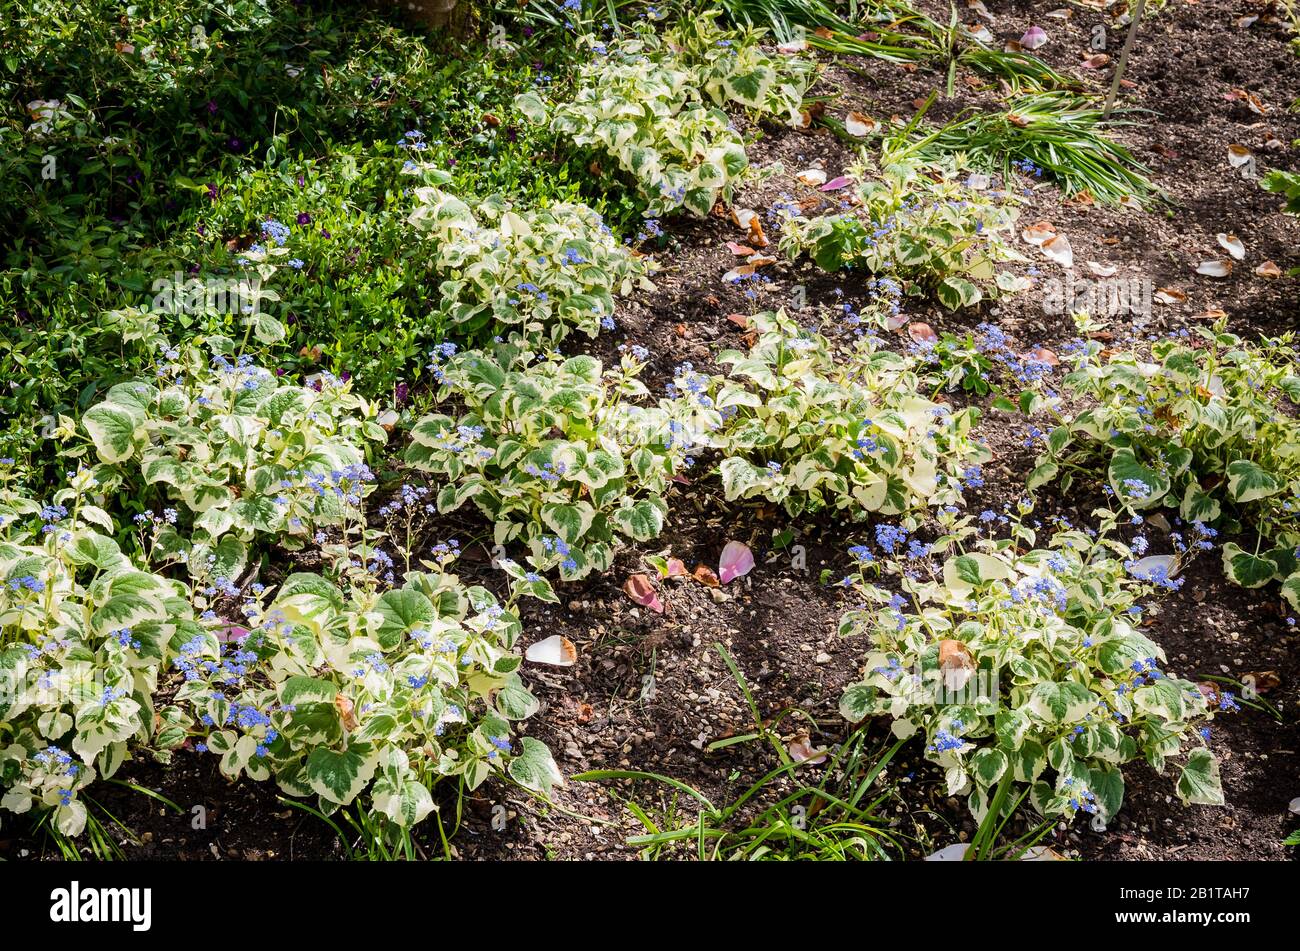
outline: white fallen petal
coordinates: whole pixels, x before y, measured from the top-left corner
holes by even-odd
[[[1224,278],[1230,274],[1232,267],[1231,262],[1219,259],[1202,261],[1196,268],[1196,273],[1216,278]]]
[[[560,635],[553,635],[529,646],[525,653],[525,658],[530,662],[563,667],[573,666],[577,659],[576,649],[572,642]]]
[[[1104,264],[1094,261],[1088,261],[1087,265],[1089,269],[1095,276],[1103,278],[1111,277],[1118,271],[1118,267],[1110,264]]]
[[[1056,235],[1055,229],[1049,224],[1045,222],[1038,222],[1022,230],[1022,239],[1030,244],[1041,247],[1047,241]]]
[[[855,137],[864,137],[876,131],[879,127],[879,121],[859,112],[849,112],[844,121],[845,130],[848,134]]]
[[[813,168],[808,168],[798,173],[796,177],[805,184],[812,186],[818,186],[823,184],[827,181],[827,176],[824,170]]]
[[[1068,269],[1073,267],[1073,253],[1068,237],[1063,234],[1058,234],[1044,242],[1040,249],[1044,255],[1062,267]]]
[[[1229,253],[1232,258],[1238,261],[1243,260],[1245,256],[1245,250],[1244,245],[1239,238],[1235,235],[1224,233],[1218,233],[1216,237],[1220,246]]]

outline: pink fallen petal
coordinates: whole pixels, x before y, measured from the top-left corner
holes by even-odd
[[[1031,26],[1025,32],[1020,41],[1021,46],[1027,50],[1035,50],[1045,45],[1048,41],[1048,37],[1045,31],[1041,27],[1035,26]]]
[[[664,606],[648,577],[642,574],[637,574],[629,577],[625,583],[623,590],[633,601],[657,613],[664,613]]]
[[[820,190],[824,192],[836,191],[845,187],[853,180],[846,176],[840,176],[831,180],[820,186]]]
[[[220,642],[227,643],[241,641],[249,635],[250,630],[227,620],[217,632],[217,637]]]
[[[939,338],[936,332],[927,323],[921,322],[913,322],[908,327],[908,332],[911,339],[917,343],[924,344],[933,344],[938,342]]]
[[[732,540],[727,543],[722,553],[719,564],[719,579],[723,585],[735,579],[743,576],[751,571],[755,563],[753,553],[744,543]]]
[[[676,577],[687,577],[689,574],[683,561],[674,557],[667,558],[667,577],[671,578]]]
[[[1039,346],[1028,351],[1021,356],[1025,359],[1047,364],[1054,367],[1059,365],[1059,359],[1053,351],[1045,347]]]

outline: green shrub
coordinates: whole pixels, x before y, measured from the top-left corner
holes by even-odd
[[[597,213],[585,205],[562,203],[538,210],[515,212],[499,197],[482,203],[475,208],[435,186],[416,189],[416,207],[409,220],[428,237],[432,248],[432,268],[444,279],[439,287],[439,315],[460,334],[483,336],[515,329],[530,341],[558,343],[573,329],[594,337],[602,327],[614,327],[615,295],[630,293],[635,283],[650,290],[649,267],[616,239]]]
[[[1125,787],[1122,766],[1141,757],[1159,772],[1191,746],[1175,790],[1185,803],[1223,804],[1217,761],[1196,731],[1196,722],[1213,715],[1198,685],[1163,674],[1164,651],[1139,630],[1140,601],[1177,573],[1183,558],[1163,555],[1155,569],[1114,536],[1115,516],[1102,510],[1100,532],[1061,528],[1040,548],[1033,530],[1015,523],[1008,537],[983,536],[974,516],[946,518],[944,536],[930,547],[884,525],[876,528],[878,548],[857,547],[858,573],[845,581],[865,602],[841,617],[841,634],[866,634],[871,643],[863,680],[845,689],[840,710],[851,722],[875,715],[892,717],[895,736],[922,738],[927,758],[945,771],[948,795],[968,795],[971,811],[981,820],[999,783],[1027,787],[1032,808],[1047,818],[1089,812],[1109,822],[1121,808]],[[886,565],[898,575],[899,592],[888,591],[870,580]],[[1231,694],[1214,694],[1218,709],[1236,708]]]
[[[4,792],[0,807],[16,813],[53,809],[53,825],[62,835],[77,836],[85,826],[88,811],[76,794],[98,777],[111,777],[126,757],[130,744],[147,744],[155,734],[153,695],[160,671],[171,660],[173,639],[197,632],[185,586],[150,572],[118,548],[113,520],[91,500],[102,489],[84,469],[44,507],[0,486],[0,787]]]
[[[831,507],[861,519],[868,513],[919,515],[928,507],[960,503],[963,479],[980,480],[979,465],[989,455],[971,435],[980,412],[974,407],[956,411],[918,395],[921,383],[913,360],[883,349],[874,335],[863,336],[844,360],[837,360],[826,337],[801,327],[783,312],[759,314],[750,320],[758,339],[748,353],[725,351],[717,360],[731,368],[726,376],[706,377],[687,365],[678,368],[674,398],[665,404],[690,443],[719,450],[722,485],[727,501],[760,497],[784,506],[791,516]]]
[[[258,537],[299,549],[317,527],[341,524],[372,488],[373,477],[365,463],[368,442],[385,442],[386,431],[375,421],[375,406],[354,394],[339,380],[323,374],[313,387],[287,383],[239,351],[231,340],[210,339],[211,353],[196,346],[162,351],[154,379],[117,384],[80,421],[91,445],[67,454],[76,457],[92,448],[100,464],[94,470],[103,490],[125,489],[136,499],[160,498],[164,514],[153,542],[155,556],[186,561],[196,577],[232,579],[241,571],[248,556],[247,543]],[[64,419],[65,433],[75,433],[72,421]],[[261,321],[259,327],[279,327],[275,321]]]
[[[809,65],[798,60],[770,58],[756,46],[756,34],[725,34],[714,27],[711,19],[703,18],[680,33],[660,37],[648,29],[610,44],[586,37],[593,57],[578,70],[577,88],[570,99],[548,105],[537,91],[525,93],[516,100],[517,110],[580,146],[592,146],[615,159],[631,178],[653,214],[664,214],[683,207],[697,216],[706,216],[718,200],[729,203],[748,166],[744,142],[720,107],[731,102],[759,112],[797,120],[802,96],[812,78]]]
[[[1275,579],[1284,580],[1283,594],[1300,609],[1300,582],[1295,551],[1300,542],[1300,423],[1293,414],[1300,399],[1300,364],[1288,338],[1248,346],[1220,325],[1194,330],[1187,339],[1162,340],[1152,346],[1149,360],[1134,352],[1105,356],[1099,343],[1083,344],[1073,356],[1077,368],[1063,378],[1063,390],[1096,403],[1069,417],[1060,416],[1057,427],[1041,435],[1043,451],[1028,482],[1031,491],[1049,483],[1067,491],[1079,473],[1106,472],[1106,492],[1132,512],[1164,507],[1176,508],[1183,519],[1231,533],[1249,529],[1261,540],[1253,553],[1228,542],[1223,549],[1225,574],[1236,583],[1255,588]]]
[[[635,404],[647,391],[636,378],[643,365],[628,352],[618,368],[604,371],[600,362],[588,355],[563,359],[554,355],[534,363],[534,354],[500,346],[493,352],[468,351],[443,358],[435,353],[442,401],[452,397],[464,408],[460,416],[430,415],[416,422],[406,460],[418,470],[435,473],[446,483],[436,497],[440,512],[453,511],[470,501],[494,522],[494,542],[503,546],[519,539],[528,544],[531,562],[542,571],[558,565],[561,579],[572,580],[609,567],[617,544],[626,540],[646,541],[659,535],[668,510],[664,499],[672,479],[682,466],[685,446],[671,438],[669,417],[662,409]]]
[[[810,218],[787,211],[781,230],[780,249],[791,258],[806,256],[824,270],[832,272],[852,267],[899,282],[904,296],[934,295],[950,310],[972,306],[989,294],[1018,289],[1020,282],[1009,272],[997,272],[999,262],[1026,260],[1012,248],[1010,238],[1017,213],[1015,202],[1004,192],[989,188],[989,176],[967,175],[955,162],[923,163],[905,150],[885,150],[874,173],[863,164],[851,170],[860,202],[845,212]]]
[[[445,543],[435,550],[436,562],[425,561],[428,571],[408,572],[403,586],[377,593],[374,586],[354,586],[345,592],[317,574],[291,574],[271,597],[255,592],[242,606],[248,628],[232,629],[213,618],[209,630],[178,645],[176,664],[185,677],[174,698],[200,725],[194,733],[199,751],[219,755],[221,772],[229,778],[274,779],[282,791],[296,797],[316,796],[319,807],[328,814],[368,793],[365,807],[404,830],[416,825],[435,808],[430,789],[442,778],[457,777],[473,790],[494,774],[506,774],[524,787],[544,793],[562,779],[545,745],[529,736],[514,742],[510,723],[531,716],[539,707],[516,673],[523,659],[513,650],[521,629],[514,605],[522,594],[556,601],[548,584],[509,564],[512,592],[504,605],[482,587],[467,587],[446,570],[457,552]],[[210,635],[224,626],[224,645]]]

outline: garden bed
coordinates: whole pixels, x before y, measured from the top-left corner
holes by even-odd
[[[816,746],[844,742],[853,730],[838,713],[842,691],[860,678],[868,640],[835,632],[853,596],[838,585],[867,526],[820,516],[791,521],[769,503],[725,503],[712,480],[674,485],[668,500],[673,514],[660,538],[620,550],[610,570],[556,586],[558,604],[526,603],[523,646],[559,634],[576,646],[577,663],[560,669],[525,663],[524,678],[542,705],[519,730],[546,743],[568,782],[552,791],[552,805],[508,785],[491,783],[467,795],[450,854],[467,859],[634,859],[639,851],[626,840],[647,830],[624,805],[628,800],[663,824],[688,822],[698,805],[686,793],[655,780],[574,780],[584,770],[635,770],[670,777],[720,806],[731,802],[777,764],[763,740],[706,748],[756,728],[748,701],[718,644],[733,658],[763,719],[797,708],[811,719],[782,721],[785,740],[802,721]],[[1120,100],[1128,123],[1113,133],[1148,168],[1171,202],[1137,210],[1065,199],[1054,185],[1034,187],[1020,213],[1021,226],[1044,219],[1069,236],[1075,262],[1105,262],[1153,288],[1177,288],[1186,297],[1152,307],[1149,316],[1117,315],[1100,332],[1115,349],[1185,328],[1206,327],[1221,310],[1233,332],[1250,339],[1298,329],[1300,298],[1295,278],[1265,279],[1252,272],[1261,261],[1296,266],[1300,219],[1280,213],[1280,199],[1228,164],[1228,145],[1245,144],[1268,167],[1298,170],[1291,141],[1300,137],[1300,117],[1288,108],[1300,95],[1300,69],[1283,24],[1241,21],[1274,8],[1251,2],[1169,0],[1143,23]],[[1247,590],[1227,582],[1214,553],[1193,563],[1180,590],[1167,593],[1144,620],[1143,633],[1165,649],[1169,672],[1193,681],[1255,677],[1278,716],[1256,705],[1214,719],[1209,745],[1219,756],[1225,807],[1184,806],[1173,794],[1174,777],[1135,763],[1129,770],[1124,809],[1108,828],[1061,822],[1042,841],[1064,856],[1095,860],[1284,859],[1295,855],[1281,843],[1295,825],[1287,804],[1300,793],[1300,632],[1289,624],[1275,586]],[[746,237],[728,215],[664,218],[656,287],[620,302],[617,332],[563,342],[563,353],[589,352],[612,366],[624,345],[650,351],[643,381],[657,395],[684,361],[714,373],[719,351],[743,348],[744,329],[727,316],[791,306],[800,287],[809,307],[868,301],[864,277],[782,260],[763,270],[771,281],[751,288],[723,282],[738,260],[726,244]],[[166,767],[136,756],[117,775],[180,806],[181,812],[122,785],[97,787],[94,799],[132,832],[121,844],[125,858],[270,860],[345,858],[343,845],[320,820],[283,802],[272,783],[227,782],[213,758],[183,748]],[[907,857],[919,858],[976,833],[964,799],[948,795],[943,777],[915,743],[904,746],[880,779],[881,808]],[[755,169],[780,162],[784,170],[740,189],[733,204],[765,214],[777,203],[819,195],[794,175],[813,166],[835,179],[854,163],[856,148],[824,126],[803,130],[741,122]],[[826,113],[908,117],[945,80],[941,71],[822,53],[823,70],[810,94],[826,98]],[[995,322],[1020,350],[1041,346],[1062,353],[1077,333],[1067,314],[1045,314],[1041,286],[954,313],[925,301],[906,303],[907,317],[943,333]],[[1077,71],[1101,11],[1069,5],[1070,19],[1050,18],[1055,3],[1008,4],[987,0],[987,26],[1000,44],[1039,22],[1052,37],[1036,54],[1066,74]],[[1024,446],[1029,422],[1017,413],[986,412],[979,430],[994,454],[967,505],[999,510],[1021,498],[1037,452]],[[713,588],[686,578],[662,583],[663,614],[635,605],[621,590],[647,554],[669,552],[687,565],[715,565],[726,542],[743,540],[758,557],[754,570],[733,583]],[[1100,486],[1077,483],[1066,493],[1049,484],[1038,491],[1036,516],[1084,521],[1101,501]],[[427,538],[482,539],[492,526],[467,508],[432,520]],[[1195,273],[1199,261],[1220,257],[1216,233],[1240,235],[1249,253],[1225,280]],[[997,101],[958,79],[955,98],[939,97],[926,117],[936,122]],[[468,545],[457,568],[463,579],[499,589],[489,544]],[[50,857],[48,841],[0,829],[0,857]],[[1064,273],[1030,249],[1011,272],[1048,280]],[[787,776],[766,785],[741,816],[776,802],[796,786]],[[430,819],[415,838],[425,856],[445,852]],[[873,750],[889,746],[888,724],[881,719],[866,732]],[[450,830],[457,799],[439,787],[434,794]],[[689,838],[661,854],[689,858],[696,846]],[[1116,56],[1124,28],[1108,24],[1110,53]],[[1232,91],[1240,87],[1263,103],[1262,115]],[[904,352],[911,342],[902,332],[889,345]]]

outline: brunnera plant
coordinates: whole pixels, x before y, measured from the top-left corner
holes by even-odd
[[[372,486],[365,460],[368,444],[385,442],[386,432],[376,421],[376,406],[356,395],[340,380],[324,373],[310,386],[289,383],[254,362],[252,355],[234,353],[230,340],[208,339],[212,349],[163,347],[153,378],[117,384],[80,419],[90,443],[67,452],[73,458],[93,452],[99,463],[94,472],[104,491],[129,490],[138,498],[158,497],[163,514],[153,548],[157,556],[189,562],[192,571],[213,578],[235,578],[248,558],[247,543],[257,537],[272,537],[290,549],[301,548],[317,527],[339,524]],[[64,418],[61,429],[66,437],[77,434],[76,424]]]
[[[757,46],[755,34],[731,35],[715,30],[710,22],[693,25],[688,44],[671,34],[659,37],[649,27],[612,43],[585,37],[592,58],[579,69],[576,89],[568,100],[548,104],[536,90],[521,95],[514,103],[521,113],[580,146],[590,146],[610,155],[631,178],[653,214],[665,214],[683,208],[702,218],[721,200],[729,204],[749,165],[743,140],[721,107],[733,102],[761,114],[774,114],[799,122],[799,105],[813,75],[807,64],[794,59],[769,57]]]
[[[933,295],[949,310],[972,306],[986,297],[1021,289],[1023,281],[996,268],[1001,262],[1026,260],[1013,247],[1010,239],[1018,212],[1014,196],[992,187],[991,176],[967,172],[954,161],[924,162],[900,143],[887,143],[874,170],[864,160],[850,172],[857,181],[857,202],[842,212],[809,218],[787,209],[781,229],[780,249],[791,258],[806,256],[828,273],[852,267],[898,281],[905,296]]]
[[[685,448],[668,438],[670,418],[662,409],[637,404],[648,392],[636,376],[644,366],[633,352],[626,352],[619,366],[607,371],[591,356],[543,358],[511,346],[458,353],[445,344],[434,356],[440,400],[454,400],[462,409],[459,415],[433,414],[420,419],[412,429],[406,462],[445,481],[437,496],[438,510],[449,513],[469,501],[494,522],[494,543],[503,546],[521,539],[529,548],[531,562],[541,571],[558,565],[562,580],[572,580],[609,567],[616,547],[622,540],[646,541],[660,535],[668,509],[663,497],[683,463]]]
[[[684,19],[668,36],[668,44],[680,50],[680,56],[690,63],[695,82],[703,93],[717,106],[739,105],[760,115],[776,117],[790,127],[802,127],[805,123],[802,108],[803,96],[816,77],[816,62],[790,54],[769,55],[759,44],[766,34],[761,30],[730,31],[717,26],[718,15],[715,11]]]
[[[147,745],[155,735],[154,695],[160,670],[169,662],[173,638],[197,631],[185,586],[149,571],[120,549],[112,537],[116,528],[107,513],[92,501],[101,490],[88,470],[81,470],[43,506],[0,487],[0,791],[0,808],[16,813],[51,810],[54,827],[63,835],[76,836],[86,827],[87,810],[77,793],[99,777],[111,777],[127,756],[130,744]],[[159,731],[172,725],[168,718],[158,717]]]
[[[494,334],[502,329],[516,331],[529,341],[558,342],[575,330],[594,337],[601,329],[613,329],[617,295],[629,295],[635,287],[654,289],[648,276],[653,270],[653,261],[620,244],[595,210],[578,203],[559,203],[540,209],[516,213],[497,197],[473,207],[434,185],[415,189],[416,207],[408,218],[432,243],[432,267],[441,277],[439,313],[462,334]]]
[[[1174,507],[1185,521],[1216,527],[1226,533],[1250,531],[1259,539],[1253,551],[1230,542],[1223,546],[1223,566],[1228,579],[1246,587],[1260,587],[1275,579],[1283,582],[1282,592],[1294,607],[1300,608],[1300,578],[1295,551],[1300,543],[1300,421],[1295,414],[1300,402],[1300,363],[1288,337],[1249,345],[1226,331],[1222,322],[1211,328],[1199,328],[1153,344],[1148,357],[1134,351],[1105,355],[1099,343],[1080,344],[1071,356],[1076,368],[1062,379],[1063,389],[1094,404],[1070,417],[1058,416],[1058,426],[1040,436],[1043,450],[1028,484],[1031,491],[1050,482],[1067,490],[1077,475],[1105,471],[1107,493],[1133,512]]]
[[[1007,518],[945,515],[944,535],[930,545],[907,540],[887,526],[877,526],[878,549],[856,547],[857,571],[844,582],[863,602],[841,617],[840,634],[865,634],[870,642],[863,680],[848,687],[841,700],[841,714],[854,723],[868,716],[890,716],[895,736],[920,736],[927,758],[945,771],[949,795],[966,795],[973,814],[982,820],[1001,785],[1027,789],[1032,807],[1044,817],[1070,817],[1083,811],[1111,821],[1124,803],[1124,764],[1142,758],[1160,773],[1172,758],[1185,756],[1175,791],[1185,803],[1223,804],[1217,760],[1208,747],[1209,729],[1196,725],[1218,710],[1237,709],[1234,697],[1163,673],[1164,651],[1140,631],[1144,598],[1163,588],[1176,587],[1181,564],[1204,546],[1199,544],[1179,554],[1144,557],[1117,538],[1114,513],[1099,509],[1100,529],[1086,532],[1060,523],[1042,548],[1033,529]],[[883,570],[895,576],[889,590],[876,583]],[[996,525],[1010,521],[1012,527],[1000,538]]]
[[[674,419],[677,438],[693,447],[718,449],[722,484],[727,501],[760,498],[782,505],[791,516],[831,507],[863,518],[867,513],[916,515],[930,507],[960,503],[963,483],[980,481],[980,466],[990,455],[972,434],[980,412],[975,407],[957,410],[919,395],[924,387],[913,359],[885,350],[874,333],[861,336],[843,359],[837,359],[830,341],[818,332],[805,329],[783,311],[756,314],[748,324],[757,337],[749,352],[725,351],[717,359],[730,368],[726,376],[704,376],[688,365],[679,366],[671,399],[663,403]]]
[[[493,775],[505,775],[522,786],[545,795],[563,779],[546,746],[532,737],[513,738],[511,723],[530,717],[539,707],[517,674],[523,660],[515,648],[521,629],[515,603],[525,596],[557,601],[548,583],[511,562],[503,563],[511,583],[505,603],[480,586],[466,586],[447,570],[458,554],[455,545],[439,544],[420,570],[407,572],[403,585],[380,592],[378,584],[355,584],[343,589],[318,574],[292,573],[273,593],[263,590],[247,594],[241,610],[247,627],[234,628],[207,614],[209,630],[178,645],[174,664],[185,678],[174,699],[186,710],[198,751],[218,755],[222,773],[229,778],[273,779],[288,796],[311,797],[325,814],[356,802],[406,831],[435,809],[431,789],[442,779],[456,778],[472,791]]]

